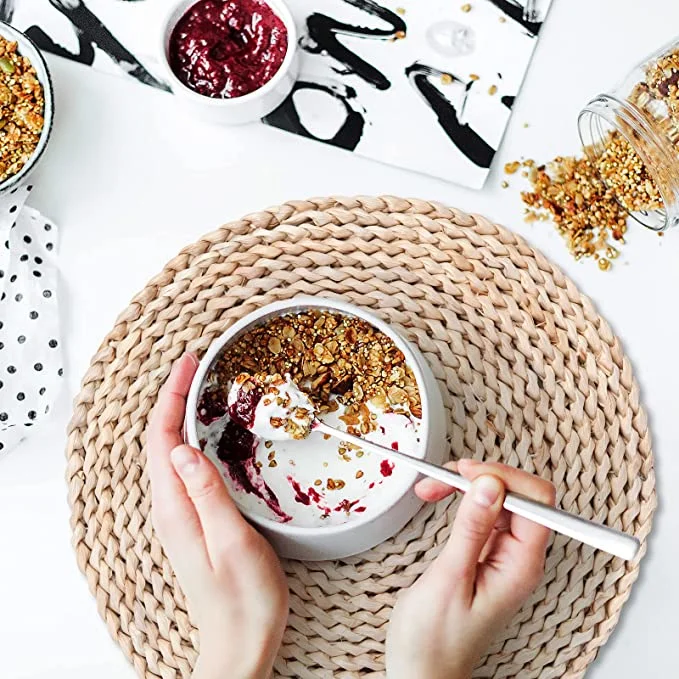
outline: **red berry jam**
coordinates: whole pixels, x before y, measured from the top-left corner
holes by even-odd
[[[383,477],[391,476],[394,468],[394,463],[385,459],[380,462],[380,471]]]
[[[288,40],[284,23],[265,2],[258,0],[200,0],[183,15],[172,32],[169,47],[169,59],[171,68],[180,81],[193,90],[203,95],[215,98],[235,98],[257,90],[270,80],[279,69],[286,55]]]
[[[254,426],[256,409],[262,395],[261,389],[257,388],[246,391],[241,388],[237,393],[236,400],[229,408],[229,413],[232,420],[242,427],[250,430]]]

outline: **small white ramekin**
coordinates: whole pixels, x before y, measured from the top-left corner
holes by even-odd
[[[30,38],[7,23],[0,21],[0,35],[6,39],[18,43],[18,51],[21,56],[27,57],[34,68],[39,82],[43,89],[44,109],[43,115],[44,123],[38,144],[34,152],[18,173],[0,182],[0,196],[25,183],[35,168],[40,158],[42,157],[51,135],[54,115],[54,103],[53,88],[49,71],[45,59],[40,51]]]
[[[302,296],[264,306],[241,319],[213,342],[201,361],[192,383],[187,402],[185,429],[187,443],[200,448],[196,419],[198,403],[204,381],[222,349],[251,329],[281,315],[313,309],[325,310],[363,319],[390,338],[403,354],[416,379],[422,402],[421,451],[411,451],[416,455],[438,464],[443,462],[446,432],[445,411],[439,389],[432,372],[418,348],[408,342],[388,324],[362,309],[346,302],[326,298]],[[394,535],[415,515],[423,504],[412,490],[419,474],[410,471],[403,475],[403,486],[396,489],[393,501],[371,516],[355,519],[344,524],[318,527],[306,527],[281,523],[241,509],[245,517],[264,534],[281,556],[301,560],[330,560],[346,557],[368,550]]]
[[[197,0],[178,0],[162,22],[160,34],[160,61],[178,103],[185,109],[188,114],[207,122],[228,125],[239,125],[258,120],[270,113],[282,103],[292,90],[298,73],[297,32],[293,17],[283,0],[266,0],[266,2],[283,22],[287,31],[288,42],[286,55],[279,69],[273,77],[259,89],[239,97],[225,99],[208,97],[191,90],[174,74],[169,61],[169,44],[172,33],[179,20]]]

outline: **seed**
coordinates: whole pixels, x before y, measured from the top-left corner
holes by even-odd
[[[363,457],[364,455],[364,451],[362,450],[358,450],[356,453],[356,457],[359,458]]]
[[[491,96],[496,94],[498,90],[497,86],[496,85],[492,85],[489,87],[488,94],[491,95]]]
[[[453,77],[451,74],[447,73],[443,73],[440,79],[442,84],[445,85],[450,85],[453,81]]]
[[[514,162],[509,162],[505,164],[504,169],[505,173],[508,174],[514,174],[519,168],[521,164],[519,161],[512,161]]]
[[[406,33],[403,31],[397,31],[395,35],[395,38],[398,39],[403,39],[406,37]]]
[[[335,490],[336,486],[335,487],[335,482],[332,478],[328,478],[326,484],[326,488],[327,486],[328,490]]]
[[[362,470],[358,470],[356,473],[356,474],[355,478],[358,479],[362,478],[364,476],[364,472]]]
[[[507,188],[509,187],[509,183],[506,181],[502,181],[501,183],[501,187],[503,188]]]
[[[268,347],[271,352],[275,354],[279,354],[282,350],[282,346],[280,341],[277,337],[273,337],[269,340]]]
[[[399,8],[396,8],[396,13],[400,15],[405,15],[406,13],[406,12],[405,8],[401,7],[397,7]]]
[[[611,265],[610,261],[604,258],[600,258],[598,261],[598,265],[601,270],[605,271],[610,269]]]
[[[271,451],[268,455],[268,460],[270,461],[274,459],[276,454],[275,451]]]
[[[317,479],[314,481],[314,485],[317,486],[318,486],[322,485],[322,481],[321,479]]]
[[[277,467],[277,463],[276,460],[271,460],[268,465],[270,468],[274,468]]]
[[[467,13],[471,11],[472,7],[473,6],[469,3],[466,3],[461,6],[461,11]]]
[[[473,81],[478,81],[480,78],[480,76],[474,73],[473,73],[469,75],[469,79]]]
[[[15,73],[15,67],[13,63],[6,57],[2,57],[0,60],[0,67],[5,73],[10,74]]]
[[[500,16],[499,18],[499,22],[501,23],[505,23],[506,22],[506,18],[504,16]]]
[[[265,447],[267,448],[271,448],[273,444],[273,441],[268,440],[266,441],[265,442]]]

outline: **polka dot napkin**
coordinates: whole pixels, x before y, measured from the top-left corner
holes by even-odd
[[[58,273],[55,259],[58,235],[56,226],[35,210],[24,205],[32,186],[26,186],[0,198],[0,456],[16,445],[47,415],[61,385],[63,374],[56,289]]]

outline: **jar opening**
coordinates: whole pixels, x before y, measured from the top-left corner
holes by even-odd
[[[599,176],[606,186],[614,190],[617,202],[639,223],[653,231],[663,231],[671,225],[668,216],[668,206],[673,205],[676,199],[661,180],[658,170],[667,159],[662,144],[643,117],[629,104],[618,100],[608,95],[601,95],[588,104],[579,115],[578,126],[581,141],[588,159],[596,169]],[[643,162],[660,194],[663,206],[655,209],[631,209],[601,172],[600,162],[614,133],[621,135]],[[640,138],[644,143],[639,143]]]

